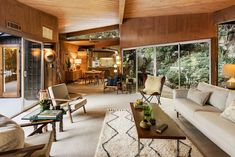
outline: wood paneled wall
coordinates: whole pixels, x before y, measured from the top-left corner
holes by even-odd
[[[65,63],[65,61],[69,58],[73,58],[76,54],[76,58],[78,59],[82,59],[82,63],[81,63],[80,67],[83,72],[87,70],[88,65],[86,64],[88,63],[87,52],[83,51],[79,51],[78,53],[78,50],[79,46],[72,44],[67,43],[63,41],[61,41],[60,44],[61,61],[62,73],[62,82],[65,82],[65,72],[67,69]]]
[[[3,32],[9,33],[14,35],[21,36],[32,39],[44,42],[57,42],[58,40],[58,20],[57,18],[53,16],[25,5],[15,0],[0,0],[0,31]],[[49,28],[53,30],[53,40],[46,39],[42,37],[42,26],[48,27]],[[16,23],[21,26],[22,31],[17,31],[10,29],[9,30],[6,26],[7,21],[10,21]]]
[[[180,15],[168,16],[152,17],[144,18],[128,19],[121,25],[120,30],[120,44],[121,48],[125,48],[141,46],[146,45],[157,44],[168,43],[193,40],[204,39],[215,37],[216,30],[214,26],[213,19],[213,14],[192,14],[188,15]]]
[[[82,69],[82,72],[86,71],[88,67],[88,59],[87,52],[85,51],[78,51],[77,59],[81,59],[82,61],[81,65],[80,66],[81,71]]]
[[[185,41],[197,40],[202,39],[212,39],[211,55],[212,65],[211,63],[212,80],[212,84],[217,84],[217,62],[213,62],[217,60],[217,45],[216,40],[217,42],[217,28],[213,20],[213,14],[191,14],[189,15],[178,15],[170,16],[152,17],[144,18],[128,19],[121,25],[120,30],[120,46],[122,49],[147,45],[152,45]]]

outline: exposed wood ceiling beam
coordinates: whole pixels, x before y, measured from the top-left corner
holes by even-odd
[[[123,22],[124,15],[125,7],[125,0],[119,0],[119,24],[122,24]]]
[[[62,35],[66,35],[66,37],[70,37],[82,35],[93,33],[100,32],[108,31],[110,30],[119,29],[119,25],[117,24],[118,25],[114,25],[103,27],[91,29],[80,31],[73,32],[69,33],[62,34]]]
[[[119,45],[120,41],[119,39],[107,39],[105,40],[99,40],[83,41],[66,41],[64,42],[80,46],[90,46],[95,45],[95,47],[99,47],[100,48],[108,46],[112,46]]]
[[[232,6],[227,8],[226,8],[222,10],[218,11],[214,13],[214,18],[216,23],[222,23],[227,22],[234,21],[235,17],[235,5]]]

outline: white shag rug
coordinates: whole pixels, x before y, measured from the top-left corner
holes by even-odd
[[[135,125],[133,120],[131,119],[132,115],[130,111],[126,109],[121,110],[119,109],[111,109],[107,110],[99,140],[95,155],[95,157],[133,157],[138,156],[138,150],[137,133]],[[149,139],[141,139],[141,149],[140,156],[147,157],[176,157],[176,140],[167,140],[157,139],[153,140]],[[185,144],[180,143],[180,152],[179,156],[186,157],[191,155],[193,157],[204,157],[193,144],[187,139],[181,141]]]

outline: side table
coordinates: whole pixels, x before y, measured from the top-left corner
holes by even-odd
[[[49,114],[43,114],[42,116],[42,112],[40,108],[39,108],[35,110],[26,115],[27,116],[22,117],[22,120],[28,120],[32,123],[37,122],[41,122],[51,120],[52,129],[54,133],[54,138],[56,142],[56,122],[59,122],[60,128],[59,126],[59,131],[62,132],[63,130],[63,114],[62,110],[44,110],[49,112],[47,113]],[[37,127],[37,125],[36,125],[34,129],[38,128]]]

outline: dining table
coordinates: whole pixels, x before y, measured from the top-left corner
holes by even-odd
[[[88,83],[92,83],[94,80],[94,84],[99,84],[99,80],[100,76],[102,73],[102,71],[94,70],[88,70],[90,71],[85,71],[84,75],[85,73],[85,85],[87,80],[90,82]]]

